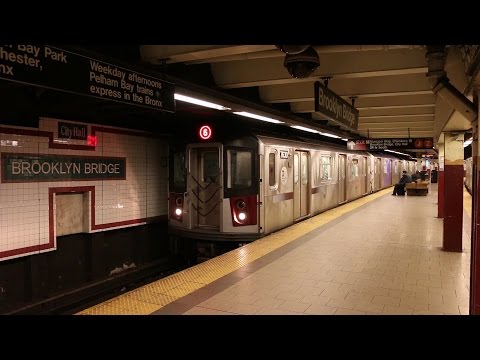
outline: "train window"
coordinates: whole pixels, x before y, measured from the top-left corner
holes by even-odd
[[[252,151],[227,150],[227,171],[228,175],[227,180],[227,187],[232,189],[236,189],[248,187],[252,185]]]
[[[352,168],[352,177],[358,177],[358,159],[352,159],[351,170]]]
[[[213,183],[217,182],[217,180],[219,173],[219,153],[216,151],[206,151],[202,153],[203,180],[203,182],[208,183]]]
[[[312,161],[311,166],[312,164],[312,167],[311,172],[312,170],[313,187],[316,187],[320,185],[321,179],[321,169],[320,167],[321,165],[315,161]]]
[[[321,156],[322,180],[331,180],[332,176],[332,167],[331,156]]]
[[[181,188],[186,186],[186,179],[185,158],[185,154],[184,152],[180,152],[178,153],[174,153],[174,157],[173,161],[174,167],[174,187],[177,188]]]
[[[305,153],[301,153],[301,181],[302,185],[307,185],[308,183],[308,155]]]
[[[297,184],[299,180],[299,158],[298,153],[295,153],[294,156],[294,184]]]
[[[276,153],[274,152],[270,153],[269,154],[269,185],[271,186],[275,186],[276,184],[276,176],[275,167]]]

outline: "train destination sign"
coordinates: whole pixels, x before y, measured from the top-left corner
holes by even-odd
[[[49,45],[0,45],[0,79],[98,98],[169,112],[175,112],[174,89],[174,84],[118,66],[91,58]]]
[[[384,138],[382,139],[372,139],[350,140],[347,143],[347,148],[350,150],[374,150],[397,149],[433,149],[433,138]]]
[[[314,83],[315,104],[315,111],[325,116],[329,119],[349,128],[354,130],[358,130],[358,125],[359,111],[339,96],[319,82],[318,81]]]
[[[2,183],[15,182],[28,182],[74,180],[126,180],[126,158],[85,156],[76,156],[58,155],[2,153],[1,159],[2,165],[2,174],[1,179]]]

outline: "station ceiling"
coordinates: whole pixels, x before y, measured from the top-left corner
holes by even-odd
[[[470,124],[434,94],[427,80],[426,45],[312,45],[319,56],[320,66],[307,78],[298,79],[291,76],[284,65],[285,54],[275,45],[142,45],[139,50],[142,61],[157,67],[163,67],[168,73],[242,97],[300,116],[310,121],[338,127],[336,123],[326,120],[314,112],[314,82],[328,78],[328,87],[350,104],[354,98],[354,105],[359,111],[358,131],[351,134],[363,137],[377,138],[434,137],[438,143],[440,130],[469,130]],[[467,87],[467,81],[464,77],[463,66],[457,53],[452,47],[447,58],[446,70],[452,84],[462,91]]]
[[[470,123],[432,91],[426,75],[428,71],[425,45],[311,45],[319,56],[319,66],[310,76],[303,78],[293,78],[284,64],[286,54],[275,45],[123,45],[91,45],[84,47],[97,53],[132,64],[137,64],[196,85],[270,109],[274,112],[292,115],[307,122],[340,132],[350,138],[382,138],[433,137],[436,144],[443,142],[442,131],[470,131]],[[359,110],[358,131],[353,131],[314,112],[314,82],[319,81],[324,83],[328,78],[328,88],[340,96]],[[455,46],[448,46],[448,54],[445,69],[452,85],[463,93],[467,89],[468,83],[459,53]],[[94,109],[99,109],[115,123],[123,115],[127,126],[130,118],[139,116],[155,118],[156,114],[136,109],[125,111],[125,107],[117,104],[97,101]],[[177,110],[191,115],[214,116],[216,111],[177,101]],[[48,92],[42,94],[34,93],[35,107],[52,97],[50,104],[68,104],[68,95],[61,95]],[[177,123],[166,114],[165,125]],[[7,94],[17,85],[5,84]],[[64,96],[60,101],[53,97]],[[43,101],[38,103],[40,95]]]

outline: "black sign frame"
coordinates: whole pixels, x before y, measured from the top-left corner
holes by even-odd
[[[389,149],[419,150],[433,149],[433,138],[423,137],[425,138],[386,138],[364,139],[348,140],[347,144],[347,148],[351,150],[355,150],[378,151]]]
[[[86,155],[60,155],[44,154],[22,153],[11,153],[3,152],[1,155],[2,170],[1,175],[1,183],[49,182],[64,181],[85,181],[108,180],[126,180],[126,167],[127,159],[124,157],[109,157]],[[14,161],[17,166],[13,166]]]
[[[102,60],[98,60],[60,47],[48,45],[0,45],[0,79],[69,93],[103,99],[160,111],[175,113],[174,85],[173,83],[118,66]]]

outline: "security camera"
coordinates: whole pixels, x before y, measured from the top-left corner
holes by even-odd
[[[319,67],[320,63],[319,57],[317,53],[313,47],[309,46],[306,50],[300,53],[296,54],[288,54],[285,56],[284,65],[288,71],[291,76],[299,79],[308,77]]]
[[[276,45],[281,51],[287,54],[298,54],[306,50],[310,45]]]

